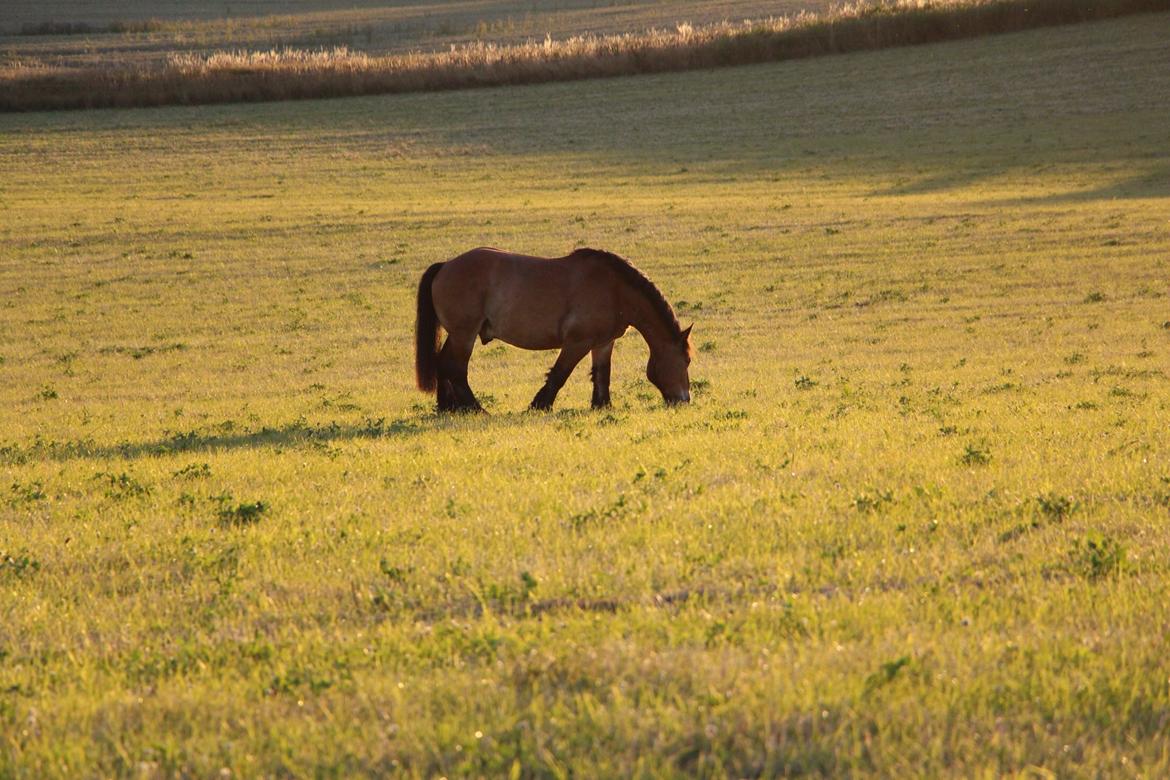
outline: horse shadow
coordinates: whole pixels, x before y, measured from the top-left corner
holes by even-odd
[[[387,422],[383,419],[367,420],[360,424],[311,424],[302,419],[274,427],[266,426],[254,430],[238,431],[218,429],[175,432],[154,440],[105,444],[86,439],[59,441],[38,436],[28,445],[8,445],[0,448],[0,462],[21,463],[32,461],[64,461],[88,459],[134,459],[182,454],[266,447],[280,449],[317,445],[327,445],[332,442],[407,436],[417,433],[418,424],[406,418]]]
[[[463,413],[452,414],[422,413],[412,417],[367,419],[359,423],[310,423],[302,418],[285,424],[242,431],[216,429],[170,433],[158,439],[134,442],[98,443],[90,439],[52,440],[39,436],[28,445],[10,444],[0,446],[0,463],[13,465],[39,461],[62,462],[77,460],[135,460],[140,458],[267,448],[278,452],[289,449],[320,448],[346,442],[403,439],[446,431],[466,431],[469,424],[500,429],[520,427],[536,420],[562,421],[577,414],[577,410],[564,410],[553,414],[505,413],[492,415]]]

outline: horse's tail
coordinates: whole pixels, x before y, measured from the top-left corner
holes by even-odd
[[[432,288],[433,280],[444,264],[440,262],[432,265],[424,272],[419,283],[417,299],[417,312],[415,330],[415,361],[417,386],[422,392],[431,393],[437,391],[438,355],[440,339],[438,317],[433,303]]]

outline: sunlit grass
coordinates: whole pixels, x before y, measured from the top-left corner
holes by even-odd
[[[475,775],[813,774],[898,776],[1024,772],[1157,776],[1167,773],[1170,462],[1167,183],[1164,41],[1148,19],[797,64],[531,88],[262,106],[8,117],[0,121],[0,774],[117,775]],[[694,404],[666,410],[644,378],[645,345],[630,335],[615,349],[612,411],[590,412],[587,371],[572,377],[551,415],[523,412],[554,356],[493,345],[476,349],[470,378],[491,416],[438,418],[412,384],[413,285],[427,264],[483,243],[552,256],[584,243],[621,252],[654,278],[695,333]]]

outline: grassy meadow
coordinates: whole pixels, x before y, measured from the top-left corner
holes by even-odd
[[[939,45],[754,67],[525,87],[345,100],[0,116],[0,777],[705,776],[1166,776],[1170,771],[1170,300],[1169,54],[1165,14]],[[440,419],[412,383],[414,287],[426,266],[480,244],[554,256],[586,244],[624,254],[656,281],[694,333],[693,405],[667,410],[644,377],[646,346],[631,332],[615,348],[612,411],[590,412],[587,364],[578,368],[550,414],[524,412],[554,356],[493,344],[475,350],[470,381],[491,415]]]

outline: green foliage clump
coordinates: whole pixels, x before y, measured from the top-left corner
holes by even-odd
[[[221,526],[229,527],[244,527],[256,524],[270,509],[270,505],[263,500],[238,502],[229,491],[209,497],[216,508],[216,516]]]
[[[1123,571],[1126,558],[1126,551],[1124,545],[1110,537],[1097,532],[1093,532],[1074,542],[1069,553],[1074,569],[1092,581],[1115,577]]]

